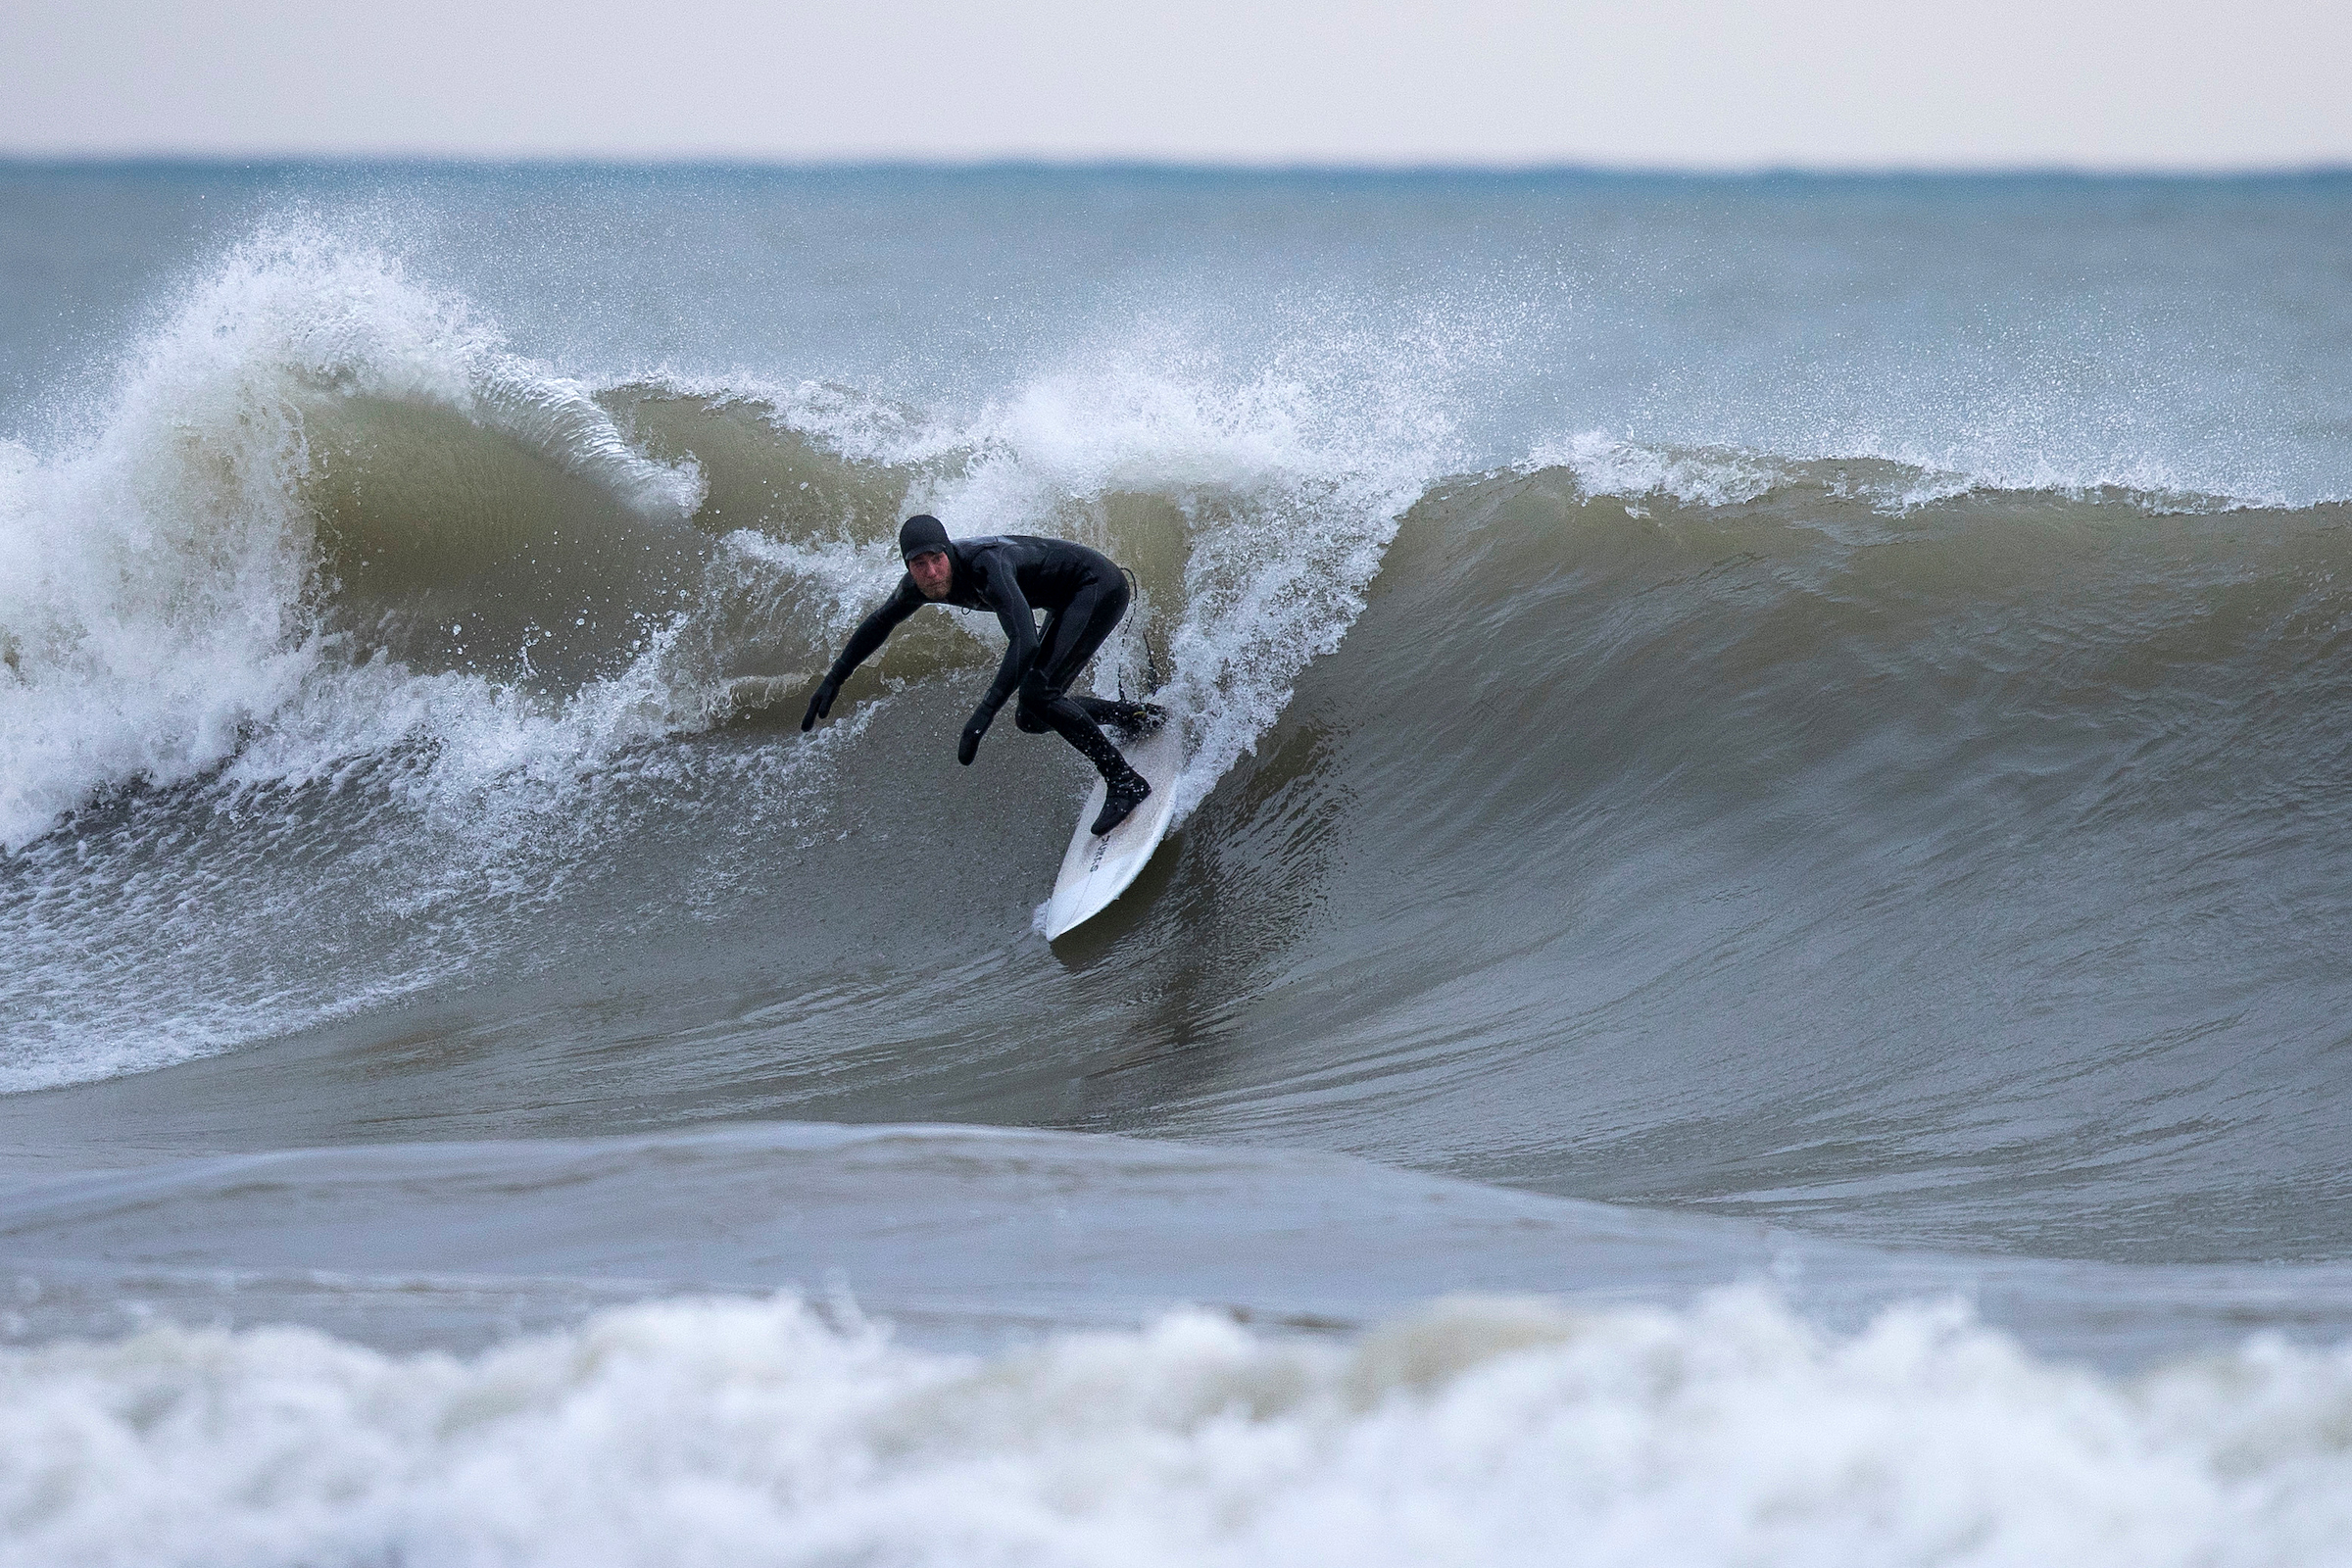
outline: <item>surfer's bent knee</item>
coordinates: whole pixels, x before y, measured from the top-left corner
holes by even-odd
[[[1042,672],[1032,669],[1022,677],[1018,690],[1019,701],[1016,710],[1016,719],[1021,712],[1034,712],[1041,715],[1049,708],[1064,696],[1066,688],[1059,684],[1050,684]]]

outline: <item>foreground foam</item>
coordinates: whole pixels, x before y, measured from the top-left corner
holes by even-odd
[[[284,1564],[1050,1563],[1840,1563],[2301,1564],[2343,1560],[2352,1518],[2352,1355],[2262,1345],[2122,1383],[2036,1361],[1952,1308],[1902,1307],[1851,1339],[1825,1338],[1756,1294],[1727,1293],[1685,1312],[1571,1313],[1538,1301],[1444,1301],[1348,1346],[1264,1339],[1214,1315],[1178,1314],[1140,1334],[1066,1337],[984,1361],[916,1353],[790,1299],[636,1306],[469,1359],[386,1357],[304,1331],[206,1332],[162,1327],[113,1345],[64,1345],[0,1356],[0,1550],[17,1562]]]

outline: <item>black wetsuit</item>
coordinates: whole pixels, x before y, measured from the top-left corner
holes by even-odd
[[[1014,535],[950,541],[946,548],[954,568],[949,591],[940,601],[926,599],[908,573],[889,600],[860,623],[824,680],[835,688],[915,611],[935,603],[995,612],[1006,632],[1009,644],[996,676],[965,731],[958,758],[967,762],[1001,706],[1018,690],[1015,723],[1026,732],[1057,731],[1110,780],[1128,773],[1126,761],[1098,725],[1135,712],[1137,706],[1067,695],[1066,689],[1120,621],[1130,604],[1127,581],[1113,563],[1096,551],[1060,539]],[[1038,608],[1049,612],[1042,632],[1032,617]]]

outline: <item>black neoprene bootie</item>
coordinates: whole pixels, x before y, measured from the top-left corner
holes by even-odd
[[[1153,704],[1121,702],[1112,721],[1128,739],[1137,739],[1156,732],[1166,720],[1165,710]]]
[[[1116,775],[1106,775],[1106,795],[1104,803],[1090,831],[1096,836],[1104,836],[1113,830],[1152,794],[1152,786],[1131,767],[1122,765]]]
[[[1100,726],[1117,730],[1122,738],[1131,741],[1155,732],[1165,721],[1165,710],[1156,705],[1121,700],[1091,698],[1074,699],[1088,717]]]

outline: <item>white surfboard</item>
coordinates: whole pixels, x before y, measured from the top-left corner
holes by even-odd
[[[1105,785],[1099,779],[1088,796],[1043,918],[1047,939],[1056,939],[1102,910],[1128,888],[1148,863],[1166,833],[1173,806],[1174,786],[1185,760],[1181,721],[1172,715],[1157,730],[1121,749],[1130,763],[1152,785],[1152,794],[1111,832],[1099,838],[1088,831],[1105,799]]]

